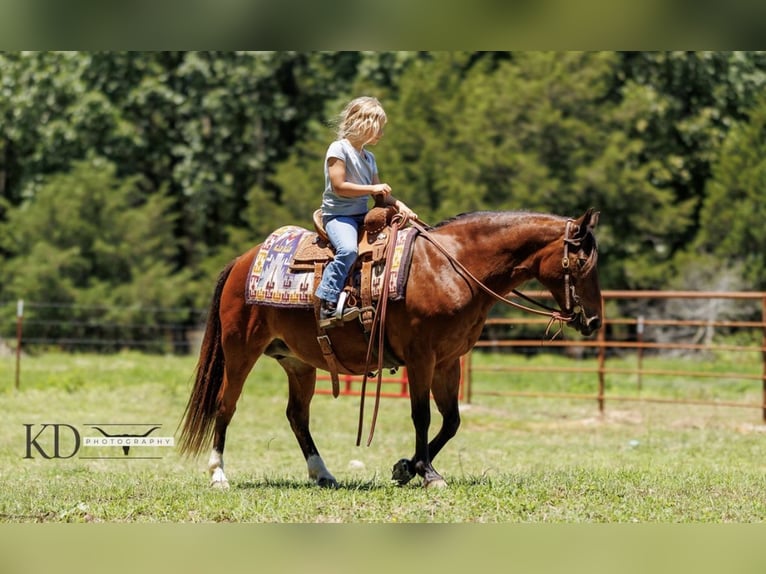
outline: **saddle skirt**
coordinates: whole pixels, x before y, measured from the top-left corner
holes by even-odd
[[[271,306],[313,308],[315,285],[321,277],[316,278],[317,269],[322,269],[333,257],[332,248],[315,233],[297,226],[288,225],[275,230],[261,246],[253,259],[246,284],[245,303]],[[413,228],[406,228],[397,232],[389,283],[389,300],[404,299],[412,252],[412,246],[417,230]],[[370,281],[372,300],[377,301],[380,297],[385,260],[372,262]],[[349,279],[353,288],[359,293],[361,279],[360,268],[356,265]],[[359,260],[363,258],[366,251],[361,244]]]

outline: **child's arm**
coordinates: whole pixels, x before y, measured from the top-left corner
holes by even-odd
[[[333,188],[337,194],[346,197],[357,197],[365,195],[382,195],[386,198],[390,197],[391,188],[387,183],[380,183],[377,174],[373,180],[373,184],[369,185],[362,185],[349,182],[345,180],[345,164],[340,158],[328,158],[328,171],[331,183]]]

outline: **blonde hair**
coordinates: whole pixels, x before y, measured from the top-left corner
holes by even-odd
[[[375,97],[363,96],[354,99],[348,103],[338,118],[337,131],[337,139],[345,138],[361,140],[363,144],[371,141],[374,137],[385,125],[387,121],[387,116],[381,104]]]

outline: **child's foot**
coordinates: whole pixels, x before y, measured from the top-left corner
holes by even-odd
[[[318,323],[320,328],[329,328],[334,327],[336,323],[351,321],[359,317],[360,312],[358,308],[354,306],[346,306],[339,312],[337,308],[337,304],[329,301],[323,300],[320,308],[319,319]]]

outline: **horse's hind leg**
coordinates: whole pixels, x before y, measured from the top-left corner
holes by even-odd
[[[337,481],[327,469],[315,445],[309,429],[310,413],[310,404],[314,394],[316,382],[316,369],[292,357],[284,357],[278,361],[288,375],[289,385],[289,396],[286,414],[307,463],[309,477],[314,480],[319,486],[337,488]]]
[[[211,479],[211,486],[217,488],[229,488],[229,483],[225,474],[223,456],[227,429],[235,412],[237,403],[248,375],[262,352],[262,348],[248,352],[243,343],[224,342],[225,354],[225,368],[222,386],[218,398],[218,409],[216,415],[214,427],[213,446],[208,463],[208,469]]]

